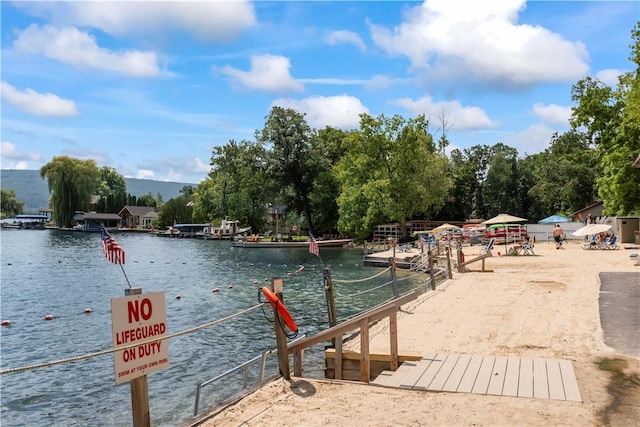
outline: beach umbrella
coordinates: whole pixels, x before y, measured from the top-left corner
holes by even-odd
[[[577,236],[586,236],[595,234],[607,231],[613,226],[605,224],[589,224],[573,232],[572,235]]]
[[[569,222],[572,221],[568,218],[563,216],[557,215],[552,215],[537,222],[540,224],[552,224]]]
[[[446,223],[445,223],[431,230],[431,232],[435,234],[438,233],[445,231],[456,229],[460,228],[457,226]]]
[[[504,224],[517,223],[526,222],[529,220],[522,218],[518,217],[507,214],[499,214],[499,215],[488,220],[483,222],[482,224],[490,225],[495,224]]]
[[[525,222],[529,221],[525,218],[522,218],[515,216],[507,214],[501,214],[485,221],[483,224],[487,225],[500,224],[504,225],[516,223],[521,222]],[[506,248],[507,244],[507,240],[509,233],[506,226],[504,232],[504,240],[505,252],[509,255],[509,250]]]

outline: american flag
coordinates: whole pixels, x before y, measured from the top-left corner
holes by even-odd
[[[319,249],[317,241],[316,241],[311,233],[309,233],[309,237],[310,243],[309,248],[309,252],[319,257]]]
[[[115,264],[125,264],[125,253],[124,251],[117,242],[103,226],[101,226],[100,229],[102,243],[104,254],[107,260]]]

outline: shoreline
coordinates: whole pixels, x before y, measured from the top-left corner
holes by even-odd
[[[572,361],[583,402],[572,402],[459,393],[437,393],[385,388],[364,384],[306,378],[279,379],[262,387],[197,426],[258,425],[290,426],[335,424],[347,425],[603,425],[605,415],[608,425],[631,425],[640,418],[640,354],[621,354],[605,344],[600,318],[600,272],[630,273],[640,278],[640,271],[631,257],[638,250],[583,250],[580,243],[568,242],[563,250],[556,250],[553,244],[543,242],[535,245],[536,256],[497,256],[498,248],[486,262],[492,273],[473,272],[457,273],[434,291],[420,296],[418,300],[404,306],[398,314],[398,342],[400,351],[426,354],[431,351],[472,354],[566,359]],[[612,396],[607,390],[614,375],[598,366],[608,359],[619,359],[624,374],[635,375],[629,394]],[[370,351],[388,352],[389,340],[385,322],[380,322],[370,330]],[[464,248],[467,257],[473,256],[482,246]],[[359,351],[358,337],[344,345]]]

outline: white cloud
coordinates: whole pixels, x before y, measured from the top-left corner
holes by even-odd
[[[536,103],[533,107],[534,114],[541,120],[546,123],[564,127],[568,127],[572,111],[570,106],[561,106],[554,104],[545,105],[541,103]]]
[[[300,79],[296,79],[300,82],[306,84],[332,85],[344,86],[351,85],[363,85],[368,83],[368,80],[358,79],[353,79],[331,78],[308,78],[306,79],[302,78]]]
[[[60,29],[47,25],[42,28],[35,23],[24,29],[14,43],[14,47],[19,51],[40,55],[79,67],[85,67],[121,73],[137,77],[152,77],[160,75],[160,71],[156,53],[151,51],[137,51],[115,52],[98,46],[95,38],[89,34],[81,31],[74,27],[67,27]]]
[[[349,43],[355,45],[362,52],[366,51],[366,47],[364,43],[360,37],[356,33],[346,30],[340,30],[336,31],[333,31],[325,37],[325,42],[330,45],[335,45],[341,43]]]
[[[503,138],[501,142],[508,146],[516,148],[519,154],[523,156],[526,154],[538,153],[543,151],[549,147],[549,143],[555,130],[544,125],[534,124],[521,131],[508,134]]]
[[[315,96],[299,100],[290,99],[278,99],[273,101],[271,106],[279,106],[285,108],[291,108],[301,113],[305,113],[307,122],[311,127],[320,128],[330,126],[342,129],[351,129],[359,127],[359,114],[364,113],[369,113],[369,110],[361,103],[359,99],[352,96],[344,95],[340,96]]]
[[[404,84],[409,81],[406,79],[399,79],[390,77],[390,76],[379,74],[373,76],[367,83],[365,86],[367,89],[374,90],[378,90],[385,89],[392,86],[396,84]]]
[[[300,92],[304,90],[304,85],[296,80],[290,75],[289,70],[291,66],[289,59],[283,56],[267,55],[255,55],[251,57],[251,71],[242,71],[227,65],[217,71],[229,76],[247,88],[265,90],[280,93]]]
[[[155,175],[153,171],[151,170],[143,169],[139,169],[136,175],[136,178],[141,179],[155,179]]]
[[[0,84],[2,98],[14,107],[36,116],[71,117],[79,115],[76,105],[73,101],[65,99],[51,93],[42,94],[28,88],[23,91],[19,91],[7,82],[3,81]]]
[[[401,106],[416,115],[423,114],[428,117],[434,126],[438,125],[435,118],[440,116],[444,113],[446,119],[449,125],[456,130],[465,130],[487,128],[495,126],[495,124],[486,114],[481,108],[473,106],[462,106],[458,100],[434,102],[431,97],[427,96],[417,99],[403,98],[393,101],[393,104]]]
[[[613,88],[617,87],[618,83],[618,79],[624,72],[618,69],[605,69],[598,72],[595,77],[602,82]]]
[[[209,162],[202,161],[202,160],[196,157],[193,159],[195,164],[194,171],[199,172],[209,173],[211,170],[211,166]]]
[[[5,141],[0,142],[0,167],[3,169],[15,169],[22,170],[39,167],[43,162],[43,158],[42,154],[35,152],[23,152],[18,150],[15,144]]]
[[[130,1],[105,2],[97,1],[45,2],[17,2],[20,7],[29,13],[49,19],[58,25],[90,27],[97,28],[107,33],[118,36],[135,35],[165,35],[168,31],[177,30],[187,32],[202,40],[214,40],[225,41],[234,39],[246,29],[256,25],[256,16],[253,3],[245,0],[223,1],[139,1]]]
[[[587,74],[589,67],[587,63],[588,53],[583,43],[565,40],[562,36],[542,27],[517,23],[518,14],[525,6],[525,0],[501,0],[465,2],[463,8],[459,1],[441,0],[426,0],[422,5],[408,10],[402,23],[391,30],[374,24],[369,24],[373,40],[381,48],[391,55],[402,55],[408,58],[415,69],[427,70],[430,77],[452,78],[472,75],[476,80],[508,85],[526,85],[547,81],[574,81]]]

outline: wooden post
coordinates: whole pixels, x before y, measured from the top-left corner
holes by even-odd
[[[446,254],[447,261],[447,265],[448,279],[452,279],[453,278],[451,260],[451,252],[449,249]]]
[[[369,383],[370,379],[370,366],[369,343],[369,318],[365,318],[360,321],[360,338],[361,342],[360,357],[360,381],[362,382]]]
[[[337,317],[335,305],[335,298],[330,271],[328,267],[324,267],[323,272],[323,276],[325,295],[327,304],[328,320],[330,326],[335,326],[337,323]],[[332,344],[335,345],[335,342]]]
[[[393,258],[389,258],[389,262],[391,278],[392,287],[392,291],[395,299],[399,298],[399,293],[397,287],[396,270],[396,266],[395,259]]]
[[[397,318],[397,312],[392,312],[389,317],[390,327],[390,370],[395,371],[398,367],[398,336],[397,325],[398,327]]]
[[[146,375],[130,380],[130,386],[132,407],[133,425],[135,427],[151,427],[150,418],[149,401],[147,377]],[[130,288],[125,290],[125,296],[136,295],[142,294],[142,288]]]
[[[431,289],[434,290],[436,289],[435,278],[433,270],[433,265],[432,254],[430,250],[428,253],[428,258],[429,272],[431,284]]]
[[[279,370],[284,379],[289,380],[290,378],[290,373],[288,352],[287,339],[286,335],[283,329],[284,322],[280,317],[275,307],[274,308],[274,316],[275,320],[274,325],[275,329]],[[283,292],[282,279],[278,277],[279,278],[272,278],[271,285],[275,295],[276,295],[281,302],[283,302]]]

